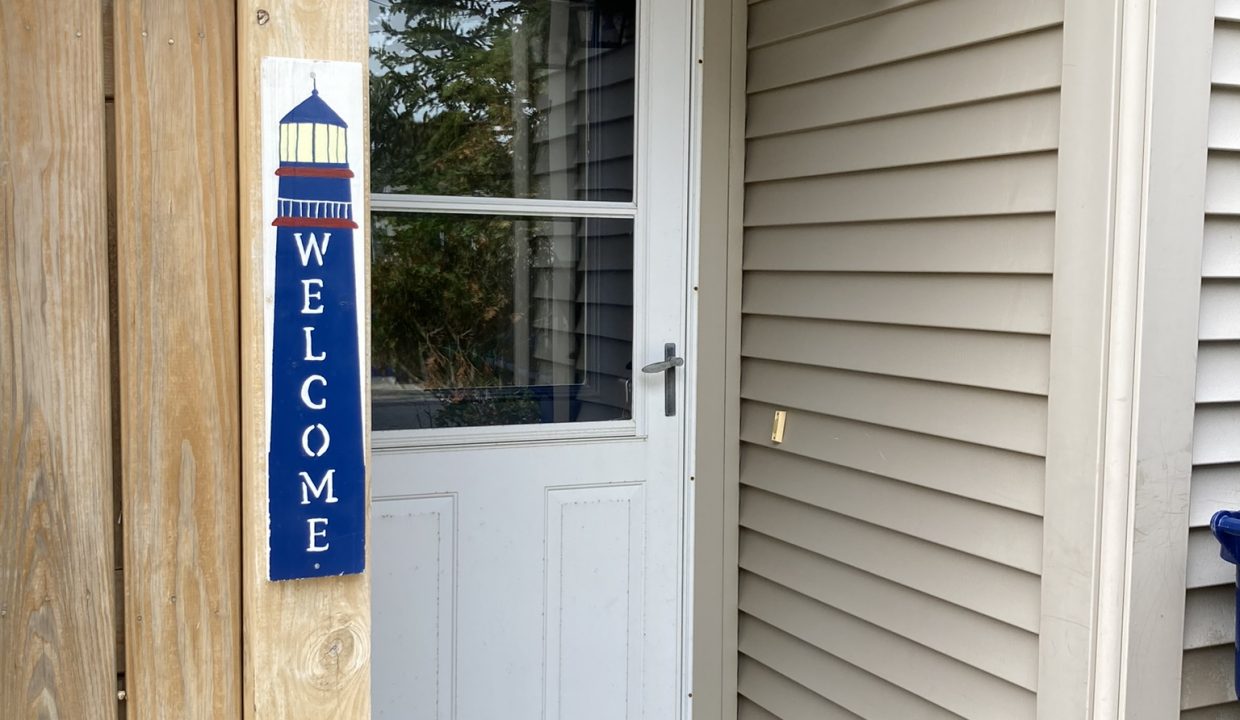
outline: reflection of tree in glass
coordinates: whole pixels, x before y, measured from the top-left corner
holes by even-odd
[[[370,0],[371,191],[431,195],[498,197],[547,197],[545,161],[538,158],[565,129],[582,135],[570,139],[569,168],[587,168],[593,146],[589,128],[590,105],[576,102],[591,81],[585,79],[591,53],[633,42],[634,0]],[[374,216],[372,244],[372,367],[375,373],[434,392],[446,405],[436,422],[490,425],[481,418],[449,418],[451,407],[465,401],[444,389],[507,387],[505,393],[473,393],[476,402],[525,416],[532,402],[511,388],[531,382],[530,370],[517,367],[529,360],[529,288],[552,267],[573,267],[573,257],[553,258],[550,224],[539,220],[421,213]],[[589,174],[570,170],[559,198],[591,197]],[[570,333],[576,325],[572,317],[562,317]],[[526,296],[514,304],[514,292]],[[480,406],[467,412],[490,412]],[[549,119],[558,111],[558,126]]]
[[[373,10],[370,94],[373,190],[418,194],[500,196],[513,195],[513,30],[539,21],[536,2],[498,2],[482,0],[395,0]],[[514,220],[454,215],[417,214],[376,217],[373,236],[373,365],[403,383],[415,383],[427,389],[512,385]]]
[[[413,383],[427,389],[495,386],[512,384],[510,356],[513,348],[511,275],[513,262],[512,225],[521,220],[472,216],[419,214],[375,216],[372,237],[372,353],[372,364],[404,383]]]

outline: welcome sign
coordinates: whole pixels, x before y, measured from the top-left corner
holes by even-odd
[[[365,217],[362,182],[353,169],[362,167],[362,68],[359,64],[268,57],[262,63],[262,95],[265,234],[264,256],[268,465],[269,579],[282,580],[359,573],[365,565],[366,485],[364,407],[364,322],[363,235],[357,221]]]

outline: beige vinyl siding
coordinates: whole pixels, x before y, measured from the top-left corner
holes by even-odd
[[[1033,718],[1036,713],[1052,274],[1062,31],[1062,0],[840,0],[768,0],[750,4],[742,307],[738,713],[740,718]],[[771,443],[771,418],[777,408],[789,411],[784,443]]]
[[[1240,508],[1240,5],[1222,0],[1217,4],[1210,106],[1199,337],[1191,493],[1181,701],[1183,719],[1240,718],[1240,703],[1236,702],[1233,688],[1234,596],[1235,568],[1219,559],[1219,547],[1207,527],[1215,510]]]

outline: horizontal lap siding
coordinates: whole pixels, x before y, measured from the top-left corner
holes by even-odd
[[[1222,0],[1217,4],[1208,139],[1207,176],[1195,420],[1185,616],[1181,704],[1185,720],[1240,719],[1240,703],[1236,703],[1233,686],[1234,596],[1235,569],[1219,559],[1219,547],[1207,528],[1215,510],[1240,508],[1240,3]]]
[[[768,0],[750,5],[742,342],[739,716],[743,718],[1035,717],[1050,324],[1062,32],[1061,0],[839,0]],[[770,442],[773,412],[788,411],[784,442]]]

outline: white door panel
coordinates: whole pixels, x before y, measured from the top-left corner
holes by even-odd
[[[665,414],[664,375],[640,373],[641,366],[664,359],[665,342],[685,348],[689,3],[639,1],[636,49],[616,53],[636,63],[636,83],[610,80],[615,67],[604,67],[602,102],[591,123],[617,116],[622,126],[635,128],[633,202],[572,204],[558,175],[549,200],[503,199],[503,213],[564,217],[597,218],[585,240],[582,232],[550,234],[554,258],[541,265],[514,259],[510,283],[531,288],[516,344],[532,351],[511,361],[517,376],[542,374],[545,382],[582,388],[581,397],[560,393],[541,407],[559,419],[581,407],[579,422],[401,429],[375,433],[372,458],[373,702],[375,718],[606,720],[671,719],[683,716],[688,661],[683,652],[687,490],[684,472],[686,367],[677,371],[676,414]],[[433,199],[390,200],[392,212],[484,214],[491,198]],[[390,418],[420,418],[436,411],[432,401],[389,399]],[[572,125],[557,108],[541,131],[557,137]],[[632,99],[628,114],[608,112],[609,97],[628,92]],[[550,32],[571,30],[551,4]],[[551,223],[513,231],[517,245]],[[553,154],[538,160],[572,166],[570,160]],[[594,177],[612,183],[614,165]],[[608,240],[628,232],[630,247]],[[619,402],[627,403],[624,415],[610,414]]]

